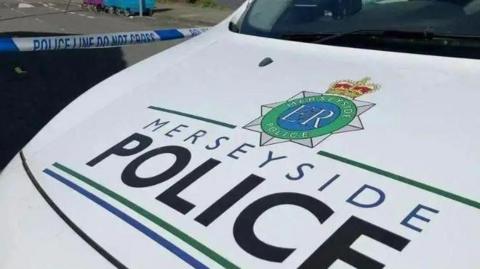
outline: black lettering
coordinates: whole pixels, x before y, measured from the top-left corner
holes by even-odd
[[[405,226],[418,232],[422,232],[422,229],[417,226],[416,226],[409,221],[412,219],[417,219],[424,222],[430,222],[430,219],[425,216],[418,214],[422,210],[430,211],[429,212],[437,214],[439,213],[439,210],[420,204],[415,207],[415,209],[411,212],[410,212],[404,220],[402,220],[401,224]]]
[[[207,145],[205,148],[208,150],[212,150],[216,149],[221,145],[221,141],[223,140],[227,140],[228,142],[229,138],[230,137],[228,137],[222,136],[224,137],[220,137],[215,140],[215,144],[213,146]]]
[[[222,162],[211,158],[199,166],[187,175],[173,185],[161,194],[155,198],[183,214],[185,214],[195,207],[193,204],[179,197],[178,198],[178,194],[184,190],[205,174]]]
[[[257,200],[251,204],[241,212],[235,221],[233,231],[235,239],[239,246],[247,252],[258,258],[274,262],[282,262],[296,249],[278,247],[270,245],[260,240],[254,233],[254,226],[257,219],[268,210],[276,206],[283,205],[295,205],[305,209],[311,213],[322,223],[328,219],[334,212],[330,207],[313,197],[298,193],[276,193],[264,197]]]
[[[290,175],[290,173],[287,173],[286,178],[290,180],[298,180],[304,177],[304,172],[303,168],[306,167],[308,167],[312,169],[314,168],[314,165],[309,163],[304,163],[297,166],[297,172],[298,174],[294,176]]]
[[[165,181],[175,176],[187,166],[191,158],[191,153],[185,148],[178,146],[164,146],[166,147],[157,148],[147,152],[141,155],[135,159],[130,163],[127,166],[123,171],[121,177],[122,181],[127,185],[133,187],[147,187],[152,186]],[[149,159],[155,156],[164,154],[170,154],[174,155],[176,159],[173,165],[163,172],[157,175],[150,177],[146,178],[142,178],[136,175],[136,171],[140,165]]]
[[[266,165],[272,161],[280,160],[288,157],[286,156],[280,156],[274,157],[273,155],[273,151],[269,151],[269,153],[267,157],[267,160],[263,162],[263,163],[259,165],[259,168],[263,168]]]
[[[338,259],[343,261],[354,267],[358,268],[381,269],[385,265],[369,257],[350,248],[350,247],[361,235],[365,235],[386,245],[396,250],[401,251],[409,242],[409,240],[382,228],[360,219],[354,216],[352,216],[311,255],[299,268],[305,269],[310,268],[328,268]]]
[[[367,184],[365,184],[351,196],[345,201],[349,203],[362,208],[371,208],[376,207],[383,203],[384,202],[386,197],[385,193],[381,190]],[[376,193],[378,198],[374,201],[369,201],[371,202],[367,203],[360,201],[356,201],[356,198],[360,196],[367,191]],[[368,195],[371,196],[373,195]]]
[[[165,135],[169,137],[173,137],[172,133],[175,132],[181,133],[179,132],[181,132],[180,128],[184,128],[189,127],[189,126],[182,124],[179,125],[166,133]]]
[[[117,144],[113,146],[93,159],[86,164],[92,167],[102,161],[106,158],[111,155],[124,156],[130,156],[138,153],[142,151],[148,147],[153,141],[150,137],[137,133],[133,134]],[[135,147],[127,148],[126,146],[134,142],[139,143]]]
[[[192,140],[191,144],[195,144],[196,140],[200,137],[206,136],[207,132],[203,130],[200,130],[196,132],[195,133],[188,137],[184,140],[186,142],[192,138],[193,138],[193,142]]]
[[[213,204],[203,212],[194,219],[205,226],[209,225],[214,221],[248,193],[255,188],[265,180],[264,178],[251,174],[231,190]]]
[[[143,129],[147,129],[149,127],[153,125],[153,129],[152,132],[154,132],[160,128],[168,124],[171,121],[167,121],[161,122],[161,119],[158,119],[149,124],[144,127],[143,128]]]
[[[234,159],[239,159],[239,157],[233,153],[239,152],[243,153],[247,153],[247,151],[243,149],[245,148],[243,147],[248,147],[253,148],[256,146],[246,143],[245,143],[241,145],[227,155],[228,156]]]

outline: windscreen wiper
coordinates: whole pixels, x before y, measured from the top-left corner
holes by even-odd
[[[326,43],[337,39],[353,37],[361,37],[384,38],[388,38],[412,40],[422,40],[445,39],[459,39],[480,41],[480,37],[476,36],[458,35],[437,34],[431,31],[417,31],[395,30],[356,30],[352,31],[337,33],[322,33],[300,34],[292,34],[284,35],[281,37],[290,40],[301,41],[320,44]]]
[[[414,31],[392,30],[357,30],[353,31],[346,32],[333,34],[319,39],[313,42],[321,44],[331,40],[348,37],[355,36],[355,35],[360,36],[364,36],[384,38],[412,39],[417,39],[430,40],[436,37],[435,33],[428,31]]]

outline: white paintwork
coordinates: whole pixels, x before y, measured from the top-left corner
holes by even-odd
[[[480,220],[479,209],[442,197],[358,168],[317,155],[320,149],[398,174],[476,201],[480,200],[479,176],[480,148],[480,119],[478,113],[480,61],[474,60],[415,55],[290,42],[231,33],[226,20],[205,34],[152,57],[107,79],[84,94],[53,119],[24,149],[28,163],[43,188],[73,221],[114,256],[131,268],[183,268],[188,266],[163,248],[82,196],[42,173],[55,162],[59,162],[97,181],[147,209],[242,267],[249,268],[293,268],[298,266],[350,216],[354,215],[411,240],[401,253],[362,237],[354,245],[356,249],[386,264],[386,268],[479,268],[478,248]],[[0,268],[53,268],[98,268],[111,266],[92,250],[61,221],[34,190],[16,158],[4,171],[0,178],[0,211],[7,220],[0,223]],[[382,86],[380,90],[358,98],[377,105],[361,117],[366,130],[335,135],[313,149],[290,143],[259,147],[259,134],[240,128],[259,116],[261,105],[285,100],[301,91],[325,92],[332,82],[343,79],[360,79],[367,76]],[[137,156],[122,157],[111,156],[92,168],[85,164],[107,149],[135,132],[151,136],[155,142],[146,150],[168,145],[187,147],[192,153],[192,160],[185,170],[169,181],[147,188],[129,188],[120,179],[123,168]],[[275,245],[298,249],[281,264],[256,259],[237,245],[232,235],[232,226],[236,217],[249,203],[267,194],[288,191],[300,192],[313,196],[329,205],[336,213],[322,225],[304,211],[290,206],[274,208],[260,218],[254,229],[260,238]],[[198,224],[194,218],[252,172],[268,179],[208,227]],[[209,158],[214,158],[223,162],[179,195],[197,206],[184,216],[154,198]],[[219,267],[216,263],[143,217],[86,185],[79,184],[128,213],[208,266]],[[386,202],[375,208],[359,208],[344,201],[365,184],[382,189],[386,194]],[[440,210],[439,214],[426,214],[432,221],[414,223],[424,230],[420,233],[399,224],[418,203]],[[180,111],[237,125],[233,130],[189,118],[148,109],[152,105]],[[150,176],[167,167],[173,159],[159,158],[142,166],[137,173],[142,176]],[[285,179],[286,173],[294,173],[297,165],[306,162],[315,164],[299,182]],[[236,160],[226,156],[243,142],[257,145]],[[259,169],[270,151],[289,157]],[[229,140],[216,150],[207,151],[204,147],[220,136],[229,136]],[[158,118],[171,122],[155,132],[142,128]],[[193,145],[183,140],[198,130],[206,130],[208,134]],[[316,190],[335,174],[341,174],[340,178],[321,193]],[[164,135],[180,123],[190,126],[170,137]],[[275,63],[259,69],[258,62],[270,56]],[[338,262],[336,269],[346,266]],[[53,168],[59,175],[68,175]]]

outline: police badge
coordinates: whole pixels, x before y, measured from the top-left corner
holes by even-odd
[[[346,132],[362,130],[363,126],[359,116],[371,108],[376,104],[364,101],[354,100],[360,96],[372,92],[380,88],[377,84],[369,83],[370,78],[365,78],[359,81],[343,80],[333,83],[325,93],[319,93],[303,91],[296,95],[285,101],[263,105],[261,107],[261,116],[243,127],[243,128],[260,133],[260,146],[265,146],[285,142],[292,142],[312,148],[316,146],[331,135]]]

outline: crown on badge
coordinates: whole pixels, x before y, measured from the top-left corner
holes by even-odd
[[[374,91],[378,89],[380,85],[369,83],[370,77],[366,77],[361,80],[357,81],[349,80],[343,80],[334,82],[329,88],[326,93],[329,94],[333,94],[345,96],[354,99],[360,96]]]

